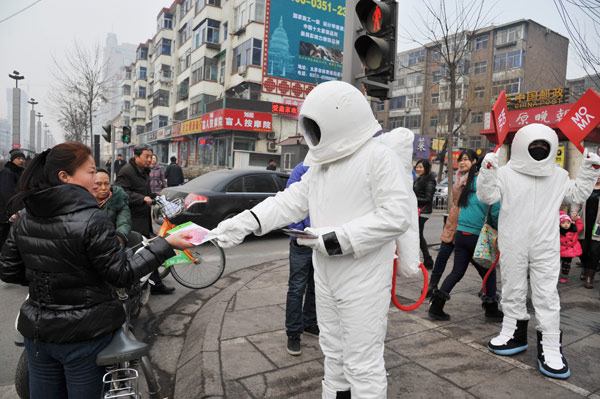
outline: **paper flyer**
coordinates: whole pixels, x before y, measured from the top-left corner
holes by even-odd
[[[192,222],[187,222],[180,225],[168,231],[167,230],[167,234],[172,234],[176,232],[180,232],[184,231],[187,233],[192,235],[192,237],[186,240],[195,245],[200,245],[215,238],[215,236],[209,233],[210,231]]]

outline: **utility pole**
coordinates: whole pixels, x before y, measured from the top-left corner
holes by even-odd
[[[49,126],[46,122],[43,126],[44,128],[44,146],[47,148],[51,148],[52,146],[49,139]]]
[[[14,70],[12,74],[9,73],[9,77],[15,80],[16,86],[13,90],[13,94],[12,98],[13,102],[13,122],[12,127],[13,131],[12,140],[12,148],[21,148],[20,137],[20,94],[20,90],[18,87],[18,82],[26,77],[20,75],[18,71]]]
[[[36,139],[37,147],[37,153],[41,153],[43,151],[41,139],[41,132],[42,128],[41,119],[44,116],[39,112],[35,115],[38,117],[37,130],[37,141]]]
[[[39,103],[33,98],[32,98],[27,102],[32,105],[32,107],[30,113],[30,126],[29,145],[29,149],[34,152],[36,148],[35,143],[35,113],[34,106]]]

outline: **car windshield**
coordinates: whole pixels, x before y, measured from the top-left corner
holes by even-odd
[[[448,183],[448,179],[447,177],[445,178],[439,183],[437,184],[440,185],[446,185],[447,187]]]

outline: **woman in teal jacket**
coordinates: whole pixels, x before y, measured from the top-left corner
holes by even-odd
[[[440,289],[433,291],[429,312],[429,317],[435,320],[447,320],[451,317],[442,310],[446,301],[450,299],[450,293],[454,286],[462,279],[473,256],[478,239],[488,213],[488,205],[479,201],[476,195],[476,189],[477,173],[480,167],[481,161],[474,163],[469,172],[465,186],[461,193],[457,203],[460,210],[455,238],[454,263],[453,269],[444,281]],[[498,310],[498,299],[496,293],[496,273],[494,269],[486,282],[486,295],[482,296],[482,306],[485,310],[485,317],[487,321],[494,321],[501,322],[504,314]],[[489,215],[486,221],[496,230],[500,206],[500,201],[489,207]],[[483,279],[487,272],[486,269],[472,262]]]
[[[100,209],[105,211],[115,226],[117,237],[124,247],[127,243],[127,237],[131,231],[131,216],[128,204],[129,201],[128,196],[122,188],[117,186],[111,186],[108,172],[103,169],[97,169],[95,181],[95,190],[94,195],[99,204]]]

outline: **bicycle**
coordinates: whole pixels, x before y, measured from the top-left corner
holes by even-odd
[[[195,289],[199,289],[208,287],[215,283],[222,275],[224,271],[226,261],[224,251],[213,239],[207,242],[190,249],[182,251],[176,251],[177,256],[166,261],[163,270],[159,270],[162,279],[170,272],[176,281],[188,288]],[[184,211],[183,201],[180,198],[173,201],[169,201],[163,196],[157,196],[153,202],[156,207],[152,212],[156,222],[162,222],[158,235],[164,237],[168,231],[176,227],[176,225],[170,222],[169,218],[173,218]],[[161,218],[157,218],[156,211],[160,214]]]

